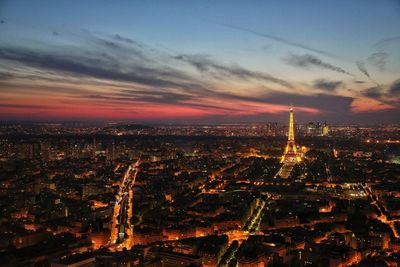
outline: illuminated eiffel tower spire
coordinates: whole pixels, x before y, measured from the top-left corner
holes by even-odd
[[[291,106],[290,111],[289,126],[288,141],[293,141],[294,143],[294,122],[293,109]]]
[[[298,162],[301,160],[300,156],[297,152],[297,150],[295,142],[294,131],[294,119],[293,108],[291,107],[290,109],[289,124],[288,139],[284,154],[282,157],[281,162]]]

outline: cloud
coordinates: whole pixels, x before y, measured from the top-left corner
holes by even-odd
[[[115,64],[115,62],[99,54],[94,57],[86,57],[79,52],[75,55],[67,56],[66,53],[62,55],[57,53],[30,50],[18,48],[0,48],[0,59],[18,62],[31,67],[40,68],[72,74],[80,76],[86,76],[103,79],[107,79],[116,81],[129,82],[152,86],[167,87],[193,87],[188,83],[189,77],[181,72],[170,69],[155,68],[135,65],[124,66],[121,64]]]
[[[152,103],[172,105],[176,105],[188,107],[194,107],[202,109],[213,110],[219,110],[227,112],[231,111],[234,112],[241,108],[234,108],[215,106],[217,105],[206,104],[198,100],[203,99],[204,96],[200,94],[198,95],[187,95],[179,94],[171,92],[162,92],[149,90],[145,91],[127,90],[123,90],[106,96],[97,94],[95,95],[86,95],[82,97],[93,100],[98,100],[102,101],[101,106],[104,103],[112,105],[116,105],[126,103],[128,102],[135,103],[141,102],[146,103]]]
[[[370,64],[374,66],[380,71],[384,71],[386,63],[387,63],[387,59],[389,55],[388,53],[384,52],[376,52],[372,54],[367,59]]]
[[[181,88],[187,92],[202,91],[213,91],[207,83],[192,74],[188,74],[172,61],[170,55],[157,51],[135,40],[118,35],[112,35],[104,38],[93,34],[87,30],[79,35],[84,41],[89,43],[91,49],[85,49],[81,47],[63,47],[63,51],[59,51],[57,47],[44,50],[35,50],[17,47],[0,47],[0,59],[11,61],[40,70],[51,71],[62,78],[68,75],[75,78],[88,77],[121,82],[135,83],[140,85],[161,88]],[[276,83],[289,88],[294,87],[288,82],[265,73],[252,71],[236,65],[227,66],[212,60],[208,56],[198,55],[174,55],[174,60],[182,61],[194,67],[197,71],[210,77],[226,78],[241,80],[258,80]],[[50,79],[48,75],[37,74],[37,79]],[[30,79],[35,79],[35,75],[30,75]]]
[[[134,45],[142,49],[144,49],[146,46],[143,44],[137,41],[130,38],[125,37],[118,34],[116,34],[115,36],[114,34],[114,39],[121,42],[124,42],[130,45]]]
[[[318,67],[325,69],[331,70],[336,72],[345,74],[353,76],[353,75],[341,68],[326,62],[324,62],[320,59],[312,55],[308,54],[298,55],[291,54],[284,60],[288,63],[294,66],[307,68],[315,66]]]
[[[153,53],[149,47],[134,40],[111,34],[108,39],[89,34],[84,40],[90,49],[83,47],[63,47],[62,52],[57,46],[39,50],[16,47],[0,47],[0,60],[11,66],[15,64],[15,70],[29,70],[25,72],[16,72],[18,83],[14,82],[14,88],[9,81],[2,81],[0,86],[19,89],[19,94],[33,92],[44,95],[48,92],[53,95],[58,94],[64,103],[56,103],[65,106],[89,105],[81,108],[90,110],[94,107],[113,109],[124,108],[127,112],[141,110],[151,110],[155,108],[160,112],[174,113],[170,109],[196,110],[196,114],[239,116],[246,114],[270,114],[283,113],[290,104],[295,104],[297,110],[309,115],[321,112],[328,114],[344,114],[349,111],[353,98],[327,94],[303,95],[296,91],[285,93],[268,89],[262,94],[252,94],[244,91],[239,93],[216,90],[212,85],[210,78],[237,80],[250,80],[270,82],[294,89],[292,84],[267,73],[250,70],[237,65],[228,65],[214,60],[211,56],[203,55],[167,54],[157,51]],[[310,55],[296,58],[301,67],[316,67],[345,72]],[[313,82],[317,87],[331,92],[342,85],[340,81],[321,80]],[[189,64],[195,71],[187,72]],[[33,79],[35,75],[45,81]],[[206,77],[199,77],[195,75],[201,74]],[[53,82],[57,83],[53,89]]]
[[[400,79],[398,79],[394,81],[389,88],[389,94],[391,94],[393,96],[400,96]]]
[[[334,57],[338,57],[326,51],[312,47],[308,45],[292,41],[275,35],[258,32],[253,30],[242,27],[230,25],[228,24],[220,24],[220,25],[245,32],[251,33],[257,36],[265,38],[290,46],[299,48],[312,52],[327,56]]]
[[[352,107],[351,109],[353,113],[367,113],[377,112],[385,110],[395,110],[396,108],[395,106],[389,103],[386,103],[380,100],[379,100],[372,98],[358,98],[352,103]]]
[[[393,37],[388,37],[380,40],[373,45],[373,47],[377,48],[381,48],[385,46],[389,45],[393,43],[400,42],[400,36],[391,36]]]
[[[363,61],[360,61],[356,62],[356,65],[361,72],[369,78],[370,78],[370,75],[365,66],[365,63]]]
[[[184,106],[205,109],[221,110],[227,112],[238,113],[236,112],[244,113],[248,109],[255,107],[261,107],[264,105],[271,105],[280,106],[280,112],[287,109],[284,109],[293,103],[298,109],[305,112],[309,112],[318,110],[331,113],[333,112],[349,110],[350,105],[354,98],[323,94],[311,95],[303,95],[296,93],[292,93],[272,92],[259,95],[240,95],[229,92],[209,91],[197,91],[186,94],[169,90],[161,92],[155,89],[148,88],[144,91],[142,90],[126,89],[106,95],[100,94],[85,95],[84,98],[109,104],[118,104],[130,102],[135,103],[141,102],[146,103],[153,103]],[[221,103],[236,103],[235,105],[221,106]],[[271,109],[271,113],[276,112]]]
[[[377,86],[366,89],[367,90],[362,91],[362,93],[363,95],[370,98],[378,99],[382,97],[383,93],[381,88]]]
[[[351,103],[353,102],[354,98],[350,97],[334,95],[322,94],[306,95],[302,95],[294,93],[287,93],[278,92],[268,95],[262,99],[271,103],[282,104],[289,105],[287,104],[292,104],[295,106],[305,106],[315,108],[321,111],[332,113],[341,113],[346,112],[350,110]]]
[[[380,102],[382,106],[383,105],[384,105],[389,108],[392,108],[399,107],[400,87],[400,79],[396,80],[389,86],[387,90],[383,89],[382,86],[378,85],[374,87],[371,87],[362,91],[362,95]]]
[[[14,88],[20,86],[19,91],[26,89],[31,92],[37,88],[43,92],[49,91],[50,94],[62,94],[63,85],[57,84],[57,91],[43,85],[32,84],[25,88],[21,83],[25,80],[44,80],[45,83],[56,82],[67,84],[69,79],[73,81],[78,80],[85,85],[90,85],[90,91],[84,90],[72,90],[66,88],[68,97],[87,99],[102,105],[107,104],[115,105],[131,103],[145,103],[175,105],[199,108],[203,110],[208,109],[230,111],[243,111],[243,107],[232,108],[226,105],[221,107],[221,101],[230,100],[240,100],[242,105],[247,100],[241,100],[233,94],[227,94],[220,92],[192,75],[173,67],[177,60],[191,65],[199,72],[209,76],[216,75],[220,77],[247,80],[253,79],[274,82],[287,87],[292,87],[289,83],[265,73],[251,71],[239,66],[227,66],[203,56],[176,55],[172,61],[171,55],[164,56],[170,60],[170,67],[158,62],[157,53],[147,53],[150,49],[138,47],[135,41],[119,36],[111,36],[111,40],[98,37],[86,32],[87,37],[85,41],[90,43],[92,50],[86,50],[81,47],[64,47],[62,51],[50,47],[45,50],[38,50],[16,47],[0,47],[0,60],[6,60],[7,64],[32,70],[23,75],[18,74],[19,84],[15,84]],[[104,88],[114,88],[104,95]],[[96,87],[102,90],[96,92],[93,82],[98,83]],[[256,99],[252,99],[247,102],[259,103]],[[77,84],[70,83],[75,89]],[[3,83],[2,87],[10,87]],[[176,67],[182,67],[179,63]],[[51,72],[51,75],[45,74]]]
[[[96,35],[92,34],[91,32],[86,30],[83,34],[82,38],[89,43],[91,47],[95,46],[95,49],[89,51],[96,50],[93,52],[97,53],[102,52],[102,55],[110,60],[114,60],[116,64],[123,59],[127,60],[128,59],[140,62],[152,63],[155,61],[150,57],[148,56],[149,50],[145,45],[131,39],[123,37],[119,35],[110,36]],[[110,57],[111,55],[118,56],[118,61],[115,61],[115,58]]]
[[[38,105],[20,104],[16,104],[0,103],[0,108],[5,108],[22,109],[49,109],[53,108],[52,106],[42,105]]]
[[[313,86],[316,88],[325,90],[329,91],[333,91],[337,89],[339,87],[343,85],[343,82],[341,81],[330,81],[323,79],[318,79],[313,82]]]
[[[356,64],[358,68],[365,76],[369,78],[369,80],[376,84],[378,88],[379,87],[380,87],[382,91],[382,86],[377,82],[373,79],[371,77],[365,66],[365,63],[363,61],[359,61],[357,62],[356,63]]]
[[[0,72],[0,80],[8,80],[15,77],[13,74],[5,72]]]
[[[220,78],[226,76],[242,80],[248,80],[250,79],[259,80],[276,83],[289,88],[294,88],[290,83],[286,81],[272,76],[266,73],[258,72],[249,70],[236,65],[227,66],[227,65],[220,64],[211,59],[209,56],[197,54],[198,55],[182,55],[174,56],[173,58],[184,62],[189,64],[195,68],[202,73],[207,73],[216,76]]]
[[[348,111],[352,102],[355,99],[351,97],[327,94],[320,94],[306,95],[300,94],[296,92],[283,92],[273,91],[265,94],[252,96],[242,95],[234,95],[236,94],[217,92],[214,96],[215,98],[226,99],[226,100],[233,99],[244,101],[254,102],[268,104],[273,104],[286,106],[288,107],[292,104],[297,107],[307,107],[315,109],[320,111],[331,112],[329,113]]]
[[[135,44],[136,42],[132,39],[120,36],[119,34],[116,34],[114,38],[117,40],[126,42],[130,44]]]
[[[149,103],[172,104],[182,104],[183,101],[188,100],[193,100],[194,97],[190,95],[186,95],[169,92],[161,92],[158,90],[136,91],[137,90],[120,90],[122,91],[115,92],[111,94],[106,95],[102,94],[96,94],[84,95],[83,97],[88,99],[101,100],[106,100],[109,104],[111,100],[116,102],[114,103],[129,102],[145,102]]]

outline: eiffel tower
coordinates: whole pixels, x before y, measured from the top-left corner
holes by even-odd
[[[290,110],[289,125],[288,139],[287,144],[285,148],[285,151],[281,159],[281,163],[288,162],[292,162],[294,163],[302,161],[300,155],[297,151],[294,135],[294,120],[293,109],[291,106]]]

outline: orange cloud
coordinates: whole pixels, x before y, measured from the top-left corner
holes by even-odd
[[[369,112],[373,112],[386,110],[395,109],[395,107],[391,105],[383,103],[374,99],[368,98],[355,98],[351,105],[351,111],[355,113]]]

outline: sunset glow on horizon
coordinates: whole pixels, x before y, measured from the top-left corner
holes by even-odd
[[[74,5],[67,1],[17,1],[4,1],[0,6],[0,120],[127,120],[145,122],[221,122],[286,121],[288,108],[293,105],[300,120],[316,119],[337,122],[398,122],[400,114],[400,6],[397,1],[355,1],[287,3],[256,1],[251,5],[236,1],[164,1],[124,1],[117,5],[101,1],[88,1]]]

